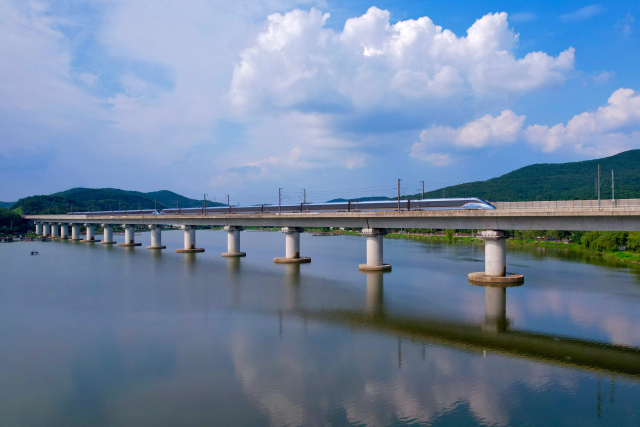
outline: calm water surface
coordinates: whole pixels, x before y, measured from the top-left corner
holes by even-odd
[[[242,248],[249,255],[242,259],[226,259],[226,232],[197,231],[197,242],[207,252],[189,256],[172,252],[182,245],[182,231],[164,231],[165,251],[148,251],[149,233],[136,236],[144,247],[126,248],[69,242],[0,244],[0,426],[403,426],[408,425],[495,426],[640,426],[640,270],[559,250],[518,248],[508,250],[509,271],[525,274],[525,285],[506,290],[506,319],[488,309],[495,303],[483,288],[469,285],[466,273],[484,270],[483,246],[434,244],[385,239],[385,261],[394,265],[391,274],[359,274],[357,265],[365,261],[365,239],[357,236],[301,237],[302,255],[313,257],[311,265],[273,265],[273,257],[284,255],[284,234],[269,232],[242,232]]]

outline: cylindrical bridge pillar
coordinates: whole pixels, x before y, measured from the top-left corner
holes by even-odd
[[[190,253],[205,252],[204,248],[196,248],[196,230],[195,226],[189,225],[183,225],[182,228],[184,231],[184,249],[176,249],[175,252],[178,253]]]
[[[72,236],[71,240],[74,241],[80,241],[81,239],[80,234],[81,236],[81,224],[77,224],[75,223],[71,225],[72,229]]]
[[[274,263],[307,263],[311,262],[311,257],[300,257],[300,234],[304,230],[300,227],[284,227],[280,230],[286,235],[285,239],[286,243],[285,257],[274,258]]]
[[[36,222],[35,225],[35,232],[37,236],[42,236],[43,232],[43,224],[39,222]]]
[[[89,223],[85,224],[86,230],[86,236],[85,240],[82,240],[82,242],[88,242],[92,243],[96,242],[100,242],[100,240],[96,240],[95,237],[95,224],[87,224]]]
[[[506,241],[509,236],[508,232],[501,230],[485,230],[478,234],[478,237],[485,241],[485,272],[470,273],[468,276],[470,282],[485,283],[489,286],[494,286],[489,284],[500,284],[504,286],[512,286],[523,283],[525,277],[520,274],[507,273],[506,268]]]
[[[45,237],[49,237],[51,233],[51,224],[49,223],[44,223],[43,225],[42,236]]]
[[[367,236],[367,263],[359,265],[359,269],[363,271],[386,271],[391,270],[391,264],[384,264],[383,259],[383,237],[386,233],[386,229],[372,228],[362,229],[362,235]]]
[[[240,251],[240,233],[243,229],[242,227],[234,226],[225,226],[224,229],[227,233],[228,251],[222,254],[223,257],[242,257],[246,256],[246,253]]]
[[[485,241],[485,275],[489,276],[504,277],[506,276],[506,239],[509,237],[507,232],[500,230],[489,230],[482,232],[481,236]]]
[[[166,249],[166,246],[162,246],[161,235],[161,226],[153,224],[148,226],[150,230],[151,237],[151,241],[150,246],[145,247],[148,249]]]
[[[117,244],[117,246],[122,247],[126,247],[141,246],[141,243],[136,243],[135,240],[135,225],[128,224],[124,224],[126,225],[123,225],[125,236],[125,241],[126,242]]]
[[[69,227],[68,229],[69,224],[65,223],[60,223],[60,239],[65,239],[63,240],[69,239]]]
[[[55,239],[58,239],[59,237],[59,225],[57,224],[52,223],[51,226],[51,237]]]
[[[103,240],[102,244],[113,244],[117,243],[113,240],[113,225],[109,224],[102,224],[103,230]]]

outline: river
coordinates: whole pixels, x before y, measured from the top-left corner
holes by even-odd
[[[164,251],[146,251],[150,233],[135,236],[144,246],[128,248],[65,241],[0,243],[0,425],[5,426],[470,426],[482,425],[503,426],[639,426],[640,416],[640,269],[559,250],[520,247],[507,249],[508,272],[525,274],[524,286],[506,289],[506,320],[490,319],[484,288],[468,284],[467,273],[484,270],[483,246],[465,243],[451,244],[384,239],[384,259],[394,267],[391,273],[360,274],[358,264],[365,262],[365,239],[358,236],[301,236],[301,255],[313,258],[309,265],[274,265],[273,258],[285,255],[283,233],[242,231],[242,248],[247,258],[221,258],[226,249],[226,232],[198,230],[196,244],[207,252],[187,255],[173,253],[182,246],[182,231],[163,231]]]

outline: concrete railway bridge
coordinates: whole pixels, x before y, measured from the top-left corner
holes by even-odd
[[[359,228],[367,238],[366,249],[366,263],[359,266],[361,271],[381,271],[390,270],[392,266],[383,262],[383,237],[387,229],[414,228],[437,229],[470,229],[483,230],[477,236],[485,240],[485,272],[469,273],[469,280],[490,287],[507,287],[523,283],[523,275],[507,273],[506,248],[507,230],[570,230],[593,231],[640,231],[640,203],[634,199],[603,203],[598,206],[592,201],[498,203],[496,210],[437,210],[334,212],[220,214],[96,216],[90,215],[28,215],[23,217],[35,223],[36,234],[53,238],[68,239],[90,243],[115,244],[113,237],[113,225],[119,225],[125,228],[125,241],[117,246],[141,246],[135,241],[134,226],[147,226],[151,232],[151,244],[146,249],[157,250],[166,249],[161,240],[162,227],[167,225],[181,227],[184,231],[184,248],[175,251],[183,253],[204,252],[203,248],[196,248],[196,226],[222,226],[228,234],[228,251],[221,256],[228,257],[242,257],[247,254],[240,251],[240,233],[247,226],[280,227],[285,236],[285,256],[273,259],[277,263],[307,263],[312,259],[301,256],[300,234],[305,227],[334,227]],[[95,230],[100,225],[104,231],[102,242],[96,239]],[[84,224],[87,236],[81,240],[81,228]]]

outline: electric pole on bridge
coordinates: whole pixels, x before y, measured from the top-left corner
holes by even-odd
[[[398,211],[400,211],[400,205],[401,187],[401,179],[398,179]]]
[[[612,168],[611,172],[612,180],[612,202],[613,200],[615,205],[615,197],[614,180],[614,171]]]
[[[279,214],[281,214],[281,199],[282,193],[281,195],[283,188],[279,188]]]
[[[600,171],[600,165],[598,165],[598,171],[597,184],[597,188],[598,206],[600,207],[601,194],[600,187],[601,189]]]
[[[422,199],[424,199],[424,181],[420,181],[420,182],[422,185]]]
[[[304,204],[308,203],[306,201],[306,189],[303,189],[303,204]]]

